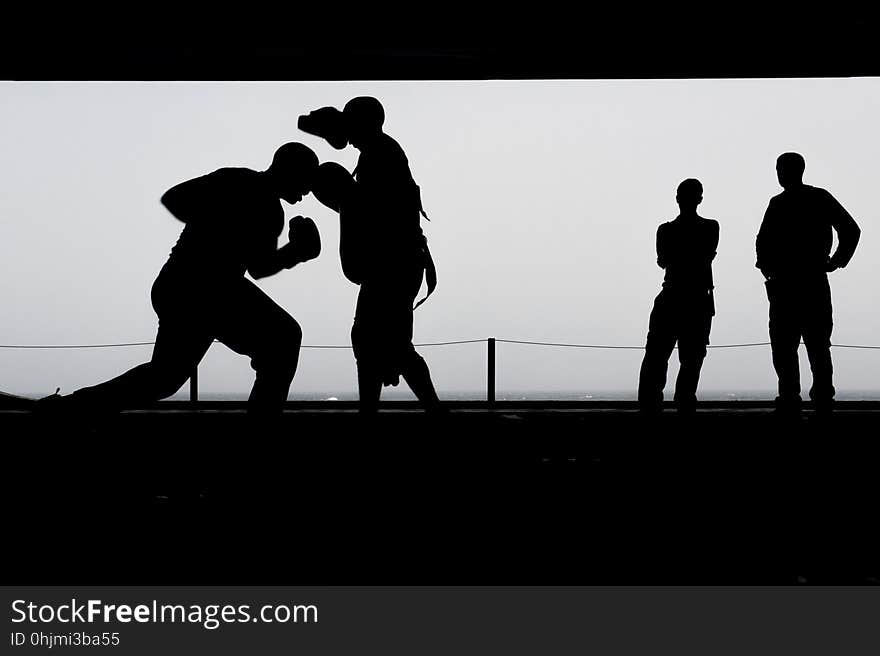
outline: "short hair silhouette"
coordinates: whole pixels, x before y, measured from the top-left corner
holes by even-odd
[[[780,155],[777,159],[776,165],[777,175],[780,184],[784,189],[793,184],[800,184],[805,170],[805,160],[801,154],[794,152],[787,152]]]
[[[699,180],[695,179],[687,179],[680,183],[677,189],[676,198],[679,204],[689,207],[696,207],[701,202],[703,193],[703,187]]]
[[[270,180],[281,198],[290,203],[296,203],[310,191],[319,163],[317,155],[309,148],[303,144],[296,142],[290,142],[283,145],[276,150],[271,164],[267,171]]]
[[[283,176],[288,174],[302,176],[306,176],[311,179],[320,164],[317,155],[308,147],[301,143],[295,142],[290,142],[283,145],[276,150],[270,168],[273,172]]]
[[[354,98],[345,104],[343,114],[348,139],[352,146],[359,148],[364,145],[365,140],[371,141],[382,133],[385,117],[385,112],[379,100],[373,97],[364,96]]]
[[[347,102],[343,109],[343,114],[347,119],[356,121],[360,124],[364,124],[379,129],[384,125],[385,115],[384,109],[380,101],[374,97],[366,96],[362,96],[354,98]]]

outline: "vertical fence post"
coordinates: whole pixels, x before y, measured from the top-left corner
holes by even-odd
[[[487,341],[487,402],[491,407],[495,402],[495,375],[496,371],[495,360],[496,339],[491,337]]]
[[[196,404],[198,401],[198,364],[196,364],[193,369],[190,378],[190,400],[191,404]]]

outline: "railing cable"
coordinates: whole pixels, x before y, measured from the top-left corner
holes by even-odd
[[[0,349],[87,349],[148,346],[155,345],[154,341],[137,342],[90,344],[44,345],[0,344]],[[497,338],[497,343],[502,343],[551,347],[597,349],[640,350],[644,350],[645,346],[637,345],[618,345],[547,342],[531,340],[517,340]],[[482,339],[455,340],[451,341],[418,343],[413,345],[417,347],[430,347],[482,343],[488,340]],[[746,348],[752,347],[769,346],[771,342],[751,342],[745,343],[710,345],[706,348],[713,349]],[[871,345],[833,344],[830,346],[838,348],[880,350],[880,346]],[[352,349],[351,345],[301,345],[305,349]]]

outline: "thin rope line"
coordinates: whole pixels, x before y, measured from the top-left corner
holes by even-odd
[[[498,338],[494,340],[499,343],[570,348],[633,350],[644,350],[645,346],[623,345],[579,344],[569,343],[546,342],[526,340],[514,340]],[[156,344],[152,342],[139,342],[96,344],[50,345],[0,345],[0,349],[86,349],[148,346]],[[457,345],[480,343],[486,342],[486,339],[472,339],[438,342],[413,344],[418,347],[427,347]],[[746,348],[751,347],[770,346],[770,342],[742,343],[714,345],[707,345],[708,349]],[[830,344],[836,348],[880,350],[880,346],[870,345]],[[305,349],[351,349],[351,345],[301,345]]]
[[[601,349],[615,349],[638,350],[644,350],[645,346],[615,345],[573,344],[567,343],[543,342],[535,341],[519,340],[496,339],[496,342],[529,345],[576,348]],[[749,343],[714,345],[710,345],[706,348],[740,348],[745,347],[768,346],[771,342],[759,342],[757,343]],[[864,347],[868,349],[873,347]]]
[[[58,345],[0,345],[0,348],[7,349],[79,349],[102,348],[127,347],[154,345],[156,342],[131,342],[129,343],[99,344]]]
[[[154,341],[148,342],[138,342],[103,344],[82,344],[60,345],[0,345],[1,349],[82,349],[103,348],[126,347],[148,346],[155,345]],[[477,343],[482,343],[486,341],[485,339],[475,339],[471,340],[460,340],[443,342],[425,343],[414,344],[414,346],[420,347],[441,346]],[[318,349],[351,349],[352,345],[301,345],[301,348]],[[213,341],[218,344],[218,339]]]
[[[645,346],[617,345],[601,345],[546,342],[523,340],[511,340],[498,338],[495,342],[504,343],[557,347],[577,348],[600,349],[611,349],[644,350]],[[709,349],[746,348],[751,347],[770,346],[772,342],[753,342],[751,343],[743,343],[712,345],[706,346]],[[831,344],[832,347],[839,348],[863,349],[880,350],[880,346],[839,344]]]
[[[496,342],[503,343],[530,345],[558,347],[580,348],[603,349],[628,349],[626,350],[636,349],[643,350],[643,346],[600,345],[545,342],[520,340],[496,339]]]
[[[433,346],[437,346],[456,345],[461,344],[484,343],[488,340],[485,339],[473,339],[469,340],[463,340],[442,342],[428,343],[414,344],[414,346],[422,347]]]

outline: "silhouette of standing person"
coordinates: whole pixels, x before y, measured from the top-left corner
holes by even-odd
[[[861,232],[854,219],[827,190],[802,183],[806,160],[799,154],[790,152],[779,156],[776,163],[777,179],[784,190],[770,200],[756,239],[757,266],[764,276],[769,303],[769,328],[773,364],[778,377],[777,409],[784,411],[799,411],[801,402],[798,350],[802,338],[805,344],[813,377],[813,384],[809,393],[818,411],[830,410],[835,392],[832,381],[833,368],[830,350],[833,321],[830,287],[827,274],[848,264],[855,251]],[[832,231],[837,231],[838,247],[831,256]]]
[[[224,168],[174,186],[161,197],[162,204],[185,225],[178,240],[152,286],[151,299],[159,324],[151,360],[109,381],[62,396],[46,397],[43,408],[83,407],[112,410],[135,407],[170,396],[184,384],[215,339],[249,358],[257,375],[248,401],[248,412],[262,416],[280,413],[296,370],[302,335],[299,323],[244,275],[246,271],[254,278],[267,277],[318,256],[321,240],[312,219],[297,216],[289,223],[289,242],[279,249],[278,240],[284,228],[284,214],[280,199],[296,204],[309,192],[319,159],[308,147],[298,143],[287,143],[278,149],[268,170],[260,172],[244,168]]]
[[[656,298],[650,317],[645,353],[640,370],[638,397],[640,407],[646,411],[657,411],[662,407],[663,391],[666,384],[668,361],[677,343],[680,365],[673,398],[680,412],[695,410],[697,390],[701,368],[706,354],[714,308],[712,265],[719,241],[719,225],[717,221],[700,217],[696,210],[702,200],[703,190],[701,183],[695,179],[686,179],[678,186],[676,198],[681,212],[677,218],[658,227],[656,238],[657,262],[665,271],[662,289]]]
[[[360,287],[351,338],[357,365],[361,411],[372,412],[377,409],[383,385],[397,385],[401,375],[428,411],[440,410],[439,401],[427,364],[412,344],[414,303],[426,275],[429,295],[436,283],[434,268],[420,224],[420,215],[424,215],[418,187],[413,179],[403,150],[393,138],[383,132],[384,110],[376,98],[360,97],[348,102],[340,116],[333,119],[338,127],[335,145],[349,143],[361,152],[354,175],[355,180],[340,166],[322,165],[316,184],[315,198],[340,213],[341,229],[340,252],[344,274]],[[317,111],[333,113],[332,107]]]

